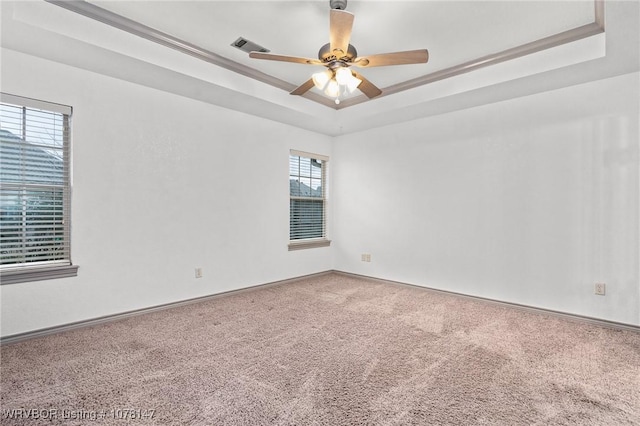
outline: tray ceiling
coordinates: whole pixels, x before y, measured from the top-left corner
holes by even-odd
[[[54,2],[2,2],[2,44],[6,47],[110,75],[327,134],[339,134],[363,128],[372,117],[385,117],[379,124],[408,119],[405,109],[457,95],[605,57],[605,39],[603,31],[604,3],[590,0],[552,1],[349,1],[347,10],[356,15],[351,42],[361,55],[427,48],[431,56],[428,64],[408,65],[361,69],[362,74],[383,90],[383,96],[370,100],[359,94],[336,108],[330,100],[312,88],[309,99],[288,95],[288,91],[302,83],[323,67],[255,60],[230,44],[241,36],[266,47],[273,53],[315,58],[320,47],[328,41],[329,1],[120,1],[71,1],[60,7]],[[231,63],[232,67],[193,56],[109,24],[109,20],[85,16],[64,8],[79,5],[154,31]],[[612,6],[611,22],[637,19],[616,14],[616,1]],[[186,86],[202,84],[201,94]],[[65,43],[76,52],[75,56],[61,48]],[[517,54],[500,58],[505,51]],[[540,39],[553,41],[541,46]],[[338,122],[329,129],[326,124]]]

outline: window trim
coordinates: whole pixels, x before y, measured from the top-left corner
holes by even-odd
[[[65,265],[67,264],[59,266],[50,266],[44,267],[34,266],[24,267],[12,270],[5,270],[0,273],[0,284],[5,285],[53,279],[71,277],[77,276],[78,265]]]
[[[71,170],[72,153],[71,148],[71,136],[69,132],[66,149],[68,158],[68,175],[64,190],[68,199],[66,203],[67,207],[66,218],[68,225],[69,251],[67,259],[38,262],[16,266],[6,265],[0,269],[0,285],[12,284],[77,276],[78,266],[73,264],[71,254],[71,196],[72,188],[71,181],[72,177]],[[37,109],[64,115],[70,130],[73,108],[69,106],[0,92],[0,102],[9,104],[18,105],[26,108]]]
[[[324,238],[317,238],[313,239],[298,240],[290,241],[288,245],[288,250],[291,251],[321,247],[325,247],[330,246],[331,240]]]
[[[289,240],[288,245],[288,251],[295,251],[299,250],[330,246],[331,240],[327,238],[328,233],[327,210],[328,201],[327,192],[327,182],[328,178],[327,174],[327,169],[325,166],[329,161],[329,157],[324,155],[316,154],[298,150],[291,149],[289,152],[289,157],[294,156],[309,158],[323,161],[323,197],[324,233],[323,237],[310,238],[293,240]],[[289,223],[289,232],[291,232],[291,223]],[[291,200],[291,194],[289,194],[289,200]]]

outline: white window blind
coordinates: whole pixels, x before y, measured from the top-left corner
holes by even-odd
[[[49,268],[70,265],[70,162],[69,157],[71,108],[53,104],[47,109],[48,103],[2,94],[0,105],[0,267],[3,283],[10,277],[8,273],[30,271],[37,267],[43,270]],[[30,279],[42,279],[62,275],[58,272],[49,277],[32,275]]]
[[[326,172],[328,157],[295,151],[291,151],[289,163],[290,209],[290,249],[328,245],[326,230]]]

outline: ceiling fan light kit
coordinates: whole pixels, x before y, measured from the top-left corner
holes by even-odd
[[[329,97],[334,98],[336,104],[340,104],[340,98],[350,94],[357,89],[361,91],[370,99],[383,94],[381,90],[361,75],[350,70],[349,66],[368,67],[426,63],[429,57],[427,49],[388,53],[359,57],[355,48],[349,43],[351,36],[354,19],[354,15],[344,10],[347,4],[347,0],[330,0],[330,42],[320,48],[317,59],[294,57],[254,51],[249,54],[250,58],[313,65],[321,65],[327,68],[324,72],[314,73],[310,79],[291,92],[292,95],[302,95],[315,86]]]
[[[328,69],[324,71],[312,74],[312,80],[316,88],[324,92],[328,96],[334,98],[336,104],[340,104],[340,97],[354,92],[363,81],[354,76],[351,70],[346,67],[341,66],[336,69]]]

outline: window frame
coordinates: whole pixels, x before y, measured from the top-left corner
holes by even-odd
[[[292,226],[291,219],[291,201],[305,199],[305,197],[293,196],[289,189],[289,233],[288,250],[290,251],[322,247],[326,247],[330,245],[331,241],[328,237],[328,183],[328,177],[327,173],[328,169],[329,157],[324,155],[317,154],[291,149],[289,152],[289,169],[291,166],[291,157],[299,157],[322,161],[321,183],[322,191],[322,197],[316,200],[321,200],[322,204],[323,223],[322,224],[322,237],[317,237],[296,239],[292,240],[291,237]],[[289,170],[289,188],[291,184],[291,175]]]
[[[71,254],[71,131],[72,107],[68,106],[0,92],[0,103],[7,104],[23,108],[23,114],[29,109],[41,110],[50,113],[63,114],[63,144],[62,148],[63,158],[63,177],[62,184],[57,187],[62,191],[63,232],[64,244],[67,248],[66,254],[63,259],[28,262],[17,264],[8,263],[0,266],[0,284],[3,285],[77,276],[78,266],[73,264]],[[26,181],[14,183],[6,183],[2,186],[20,188],[27,191],[30,187]]]

